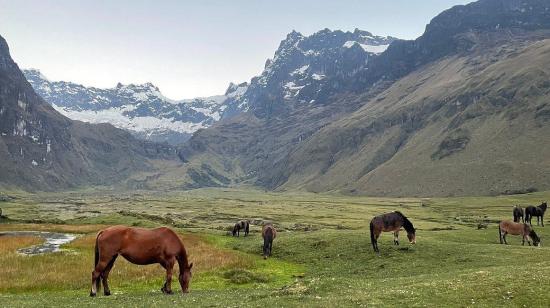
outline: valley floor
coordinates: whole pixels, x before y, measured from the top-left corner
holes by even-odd
[[[443,198],[375,198],[303,193],[270,193],[254,190],[222,189],[203,189],[186,192],[164,192],[89,190],[60,193],[31,193],[7,192],[14,199],[0,203],[5,218],[0,221],[0,231],[21,230],[55,231],[78,234],[77,240],[63,246],[62,252],[36,256],[24,256],[17,253],[16,249],[40,243],[40,239],[32,236],[10,237],[0,236],[0,306],[79,306],[164,307],[169,305],[241,307],[246,306],[308,307],[389,306],[405,305],[409,307],[480,306],[547,306],[550,296],[547,288],[550,284],[549,248],[545,247],[545,239],[550,238],[550,227],[533,227],[542,238],[543,248],[521,246],[521,238],[509,236],[509,246],[499,245],[497,221],[511,218],[513,204],[536,205],[550,198],[550,192],[497,197]],[[113,296],[88,297],[93,260],[93,247],[96,230],[114,224],[152,227],[162,225],[171,226],[182,235],[195,270],[189,295],[163,295],[160,291],[164,274],[160,266],[135,266],[119,258],[110,277]],[[391,233],[383,234],[379,242],[381,257],[373,253],[369,236],[369,221],[375,214],[398,210],[409,217],[417,229],[417,245],[407,244],[405,233],[401,234],[401,246],[393,246]],[[264,261],[261,257],[260,223],[273,220],[279,230],[271,260]],[[228,227],[241,218],[250,219],[253,224],[250,236],[237,238],[229,236]],[[177,279],[172,286],[177,291]]]

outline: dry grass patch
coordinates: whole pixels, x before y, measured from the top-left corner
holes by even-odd
[[[109,226],[105,225],[99,225],[95,224],[85,225],[72,225],[50,224],[32,224],[28,223],[26,224],[0,224],[0,231],[37,231],[50,232],[73,233],[85,233],[96,232]]]
[[[5,256],[8,254],[16,254],[17,249],[39,244],[43,242],[43,240],[37,237],[27,236],[0,236],[0,255]],[[1,263],[4,264],[6,263]]]
[[[0,238],[0,264],[8,264],[9,271],[2,271],[0,282],[0,292],[14,292],[63,289],[61,290],[78,289],[85,293],[90,286],[90,275],[93,268],[94,248],[96,235],[95,232],[80,237],[64,246],[65,250],[61,252],[34,256],[26,256],[15,253],[16,249],[31,246],[41,242],[40,238],[28,237],[10,237]],[[182,238],[190,256],[190,261],[194,263],[194,281],[201,281],[201,274],[219,270],[224,270],[231,267],[249,267],[254,263],[250,258],[246,258],[233,251],[220,249],[208,244],[202,237],[195,235],[183,235]],[[115,291],[125,287],[153,289],[160,288],[166,272],[157,264],[145,266],[139,266],[130,263],[120,256],[116,262],[110,276],[111,288]],[[81,228],[74,226],[76,228],[65,228],[63,232],[76,232],[87,228]],[[52,231],[47,226],[39,229],[37,224],[33,230]],[[173,285],[177,286],[177,273]],[[177,264],[174,272],[179,272]]]

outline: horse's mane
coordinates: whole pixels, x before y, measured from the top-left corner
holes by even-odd
[[[403,226],[405,230],[409,233],[415,233],[415,229],[413,225],[409,219],[408,221],[408,219],[405,215],[398,211],[395,211],[395,213],[401,216],[403,220]]]

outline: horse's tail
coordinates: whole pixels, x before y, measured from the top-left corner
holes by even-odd
[[[371,219],[370,226],[370,233],[371,243],[374,249],[376,250],[375,243],[376,239],[375,241],[374,228],[374,224],[372,220]]]
[[[99,261],[100,254],[99,247],[99,237],[102,233],[104,231],[99,231],[96,237],[95,247],[94,264],[94,268],[96,267]]]
[[[268,227],[263,234],[264,241],[263,250],[264,260],[270,253],[270,248],[272,244],[273,238],[273,229],[270,227]]]
[[[499,224],[499,229],[498,227],[499,233],[499,240],[501,244],[503,243],[502,234],[500,223]]]

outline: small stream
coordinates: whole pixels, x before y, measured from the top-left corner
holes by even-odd
[[[7,232],[0,232],[0,236],[32,236],[39,237],[44,239],[44,243],[36,245],[29,247],[18,249],[19,253],[30,256],[56,252],[60,251],[60,246],[64,244],[68,243],[76,239],[77,235],[68,233],[43,232],[37,231],[11,231]]]

